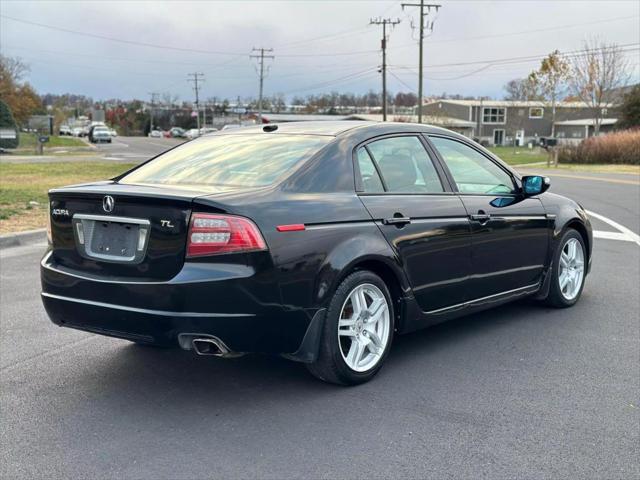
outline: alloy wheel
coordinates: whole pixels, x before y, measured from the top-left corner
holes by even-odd
[[[560,255],[558,276],[560,291],[563,297],[567,300],[573,300],[579,294],[584,276],[584,253],[582,245],[576,238],[570,238],[564,245]]]
[[[361,284],[353,289],[343,304],[338,323],[338,337],[340,352],[347,366],[354,371],[361,372],[369,370],[378,364],[386,349],[390,336],[390,310],[386,297],[378,287],[372,284]]]

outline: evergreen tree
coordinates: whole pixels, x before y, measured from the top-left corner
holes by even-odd
[[[623,102],[621,106],[621,118],[616,127],[623,129],[630,128],[636,128],[640,127],[640,84],[633,86],[630,92],[624,95]]]
[[[6,149],[13,148],[17,148],[19,141],[18,134],[18,130],[14,119],[11,111],[8,106],[4,101],[0,100],[0,130],[4,130],[13,129],[16,133],[16,139],[4,138],[0,138],[0,148]]]

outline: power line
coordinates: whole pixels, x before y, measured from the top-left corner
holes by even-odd
[[[363,78],[375,72],[377,68],[371,67],[367,68],[367,69],[349,74],[348,75],[331,80],[288,91],[283,93],[287,95],[294,93],[302,92],[324,88],[338,84],[358,78]]]
[[[419,7],[420,26],[419,39],[419,71],[418,94],[418,123],[422,123],[422,112],[423,90],[423,50],[425,23],[425,19],[430,13],[433,8],[437,13],[441,5],[437,4],[427,4],[424,0],[420,0],[420,4],[412,3],[402,3],[401,5],[404,11],[404,7]],[[428,22],[426,26],[430,31],[433,31],[434,21]]]
[[[430,80],[443,81],[456,80],[468,77],[480,72],[481,72],[495,65],[491,64],[488,64],[478,69],[472,70],[474,71],[464,73],[460,75],[446,78],[423,77]]]
[[[250,55],[250,58],[254,58],[258,59],[259,65],[259,90],[258,113],[258,122],[262,124],[263,92],[264,78],[265,77],[264,62],[265,58],[269,59],[273,59],[276,57],[272,55],[265,55],[265,52],[273,52],[272,48],[267,49],[263,48],[253,48],[252,51],[256,52],[260,52],[259,55]]]
[[[194,82],[195,100],[196,109],[197,117],[197,124],[198,132],[200,132],[200,119],[199,96],[199,82],[204,81],[204,74],[202,73],[195,72],[188,74],[187,82]]]
[[[397,81],[405,87],[411,92],[415,94],[417,93],[414,89],[414,88],[410,86],[406,83],[399,77],[390,69],[389,72],[389,74],[393,76]]]
[[[513,64],[536,62],[546,57],[546,55],[541,56],[521,57],[517,57],[517,61],[506,61],[481,62],[486,64],[478,69],[463,73],[459,75],[447,78],[425,77],[431,80],[442,81],[456,80],[468,77],[492,67],[515,65]],[[575,51],[571,52],[562,53],[559,55],[568,58],[573,58],[583,56],[587,53],[583,51]],[[392,65],[388,68],[398,68],[409,71],[413,74],[419,74],[416,70],[410,67],[399,65]],[[637,47],[620,50],[624,53],[638,51],[640,48]],[[440,66],[450,66],[448,65],[433,65],[428,67],[432,68]],[[629,44],[624,47],[634,46],[639,44]],[[472,62],[470,63],[465,63],[464,65],[474,64],[477,62]],[[463,64],[454,64],[458,66]],[[520,59],[524,57],[524,61]],[[506,59],[510,60],[514,59]]]
[[[564,30],[568,28],[573,28],[577,27],[594,25],[619,21],[636,19],[640,17],[640,15],[619,17],[583,23],[561,25],[536,29],[519,31],[477,36],[452,38],[439,40],[433,40],[428,43],[433,44],[449,43],[462,41],[479,40],[485,39],[500,38],[523,35],[533,33],[539,33],[560,30]]]
[[[386,71],[387,67],[386,62],[386,53],[387,35],[386,31],[387,25],[391,26],[392,28],[396,25],[400,23],[400,19],[392,20],[388,18],[384,19],[378,18],[376,19],[371,19],[369,24],[376,25],[382,25],[383,33],[381,42],[382,56],[382,67],[381,71],[382,75],[382,107],[383,121],[387,121],[387,108],[386,85]]]
[[[76,35],[132,45],[174,51],[213,55],[222,55],[242,58],[247,53],[239,52],[212,50],[208,50],[157,44],[113,37],[89,32],[85,32],[57,26],[26,20],[3,14],[0,14],[0,18],[2,18],[20,23]],[[638,18],[638,16],[630,16],[628,17],[620,17],[585,23],[559,26],[527,31],[488,35],[484,36],[452,39],[445,39],[429,43],[440,43],[497,37],[503,37],[528,33],[535,33],[543,31],[560,30],[567,28]],[[307,53],[303,54],[280,54],[279,57],[324,57],[362,55],[362,54],[377,53],[379,50],[362,50],[360,51],[353,51],[326,53],[311,54]],[[390,49],[397,49],[415,45],[414,43],[397,45]],[[313,41],[316,39],[307,39],[299,42],[308,42]],[[339,34],[327,35],[327,37],[336,36]]]
[[[25,24],[82,36],[121,43],[131,45],[183,52],[185,52],[214,55],[237,56],[243,56],[246,54],[239,52],[235,52],[215,50],[208,50],[157,44],[113,37],[70,29],[21,19],[6,15],[0,13],[0,17],[17,22]],[[364,50],[362,51],[341,52],[310,54],[284,54],[279,56],[286,57],[319,57],[350,56],[371,53],[376,53],[378,50]]]
[[[280,49],[284,48],[286,49],[290,47],[296,47],[303,44],[342,37],[349,36],[360,33],[368,29],[368,26],[364,26],[356,29],[351,29],[343,31],[316,37],[306,39],[302,40],[294,41],[282,44],[276,45],[276,48]]]
[[[25,20],[2,14],[0,14],[0,17],[21,23],[77,35],[99,39],[132,45],[169,50],[207,54],[226,55],[237,56],[242,54],[238,52],[228,52],[209,50],[205,50],[181,47],[177,47],[169,45],[163,45],[118,38],[97,34],[87,32],[83,32],[66,28]]]
[[[433,68],[457,66],[479,65],[488,63],[493,64],[499,64],[518,63],[518,61],[541,60],[548,56],[548,52],[547,54],[543,54],[495,59],[466,62],[461,62],[442,64],[425,65],[424,68]],[[628,47],[637,47],[640,43],[632,43],[620,45],[616,45],[613,47],[606,47],[609,48],[621,48],[623,52],[635,51],[638,48],[633,48],[628,50],[624,50]],[[562,53],[559,55],[568,57],[584,55],[585,54],[584,50],[575,50]]]

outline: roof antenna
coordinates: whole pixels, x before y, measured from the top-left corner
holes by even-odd
[[[271,125],[266,125],[263,127],[263,131],[266,132],[272,132],[277,130],[278,129],[278,125],[276,124],[269,124]]]

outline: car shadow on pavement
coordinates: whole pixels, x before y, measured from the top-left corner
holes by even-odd
[[[85,380],[100,382],[99,389],[107,395],[127,393],[128,398],[134,396],[162,398],[163,403],[177,401],[181,406],[214,403],[220,405],[249,406],[283,397],[289,391],[295,392],[299,402],[305,392],[314,396],[326,392],[332,396],[338,390],[351,391],[318,381],[308,373],[302,364],[267,355],[250,355],[233,359],[224,359],[213,357],[199,357],[192,353],[176,349],[160,349],[115,341],[116,347],[93,357],[94,368]],[[518,302],[489,311],[441,324],[413,333],[396,337],[386,365],[373,381],[358,388],[375,389],[381,384],[387,385],[396,383],[395,387],[401,388],[401,377],[414,372],[424,381],[429,381],[421,372],[430,360],[450,348],[457,348],[479,336],[491,335],[492,331],[507,328],[517,328],[518,322],[532,322],[545,317],[545,308],[532,306],[526,302]],[[101,373],[96,378],[96,369]]]

